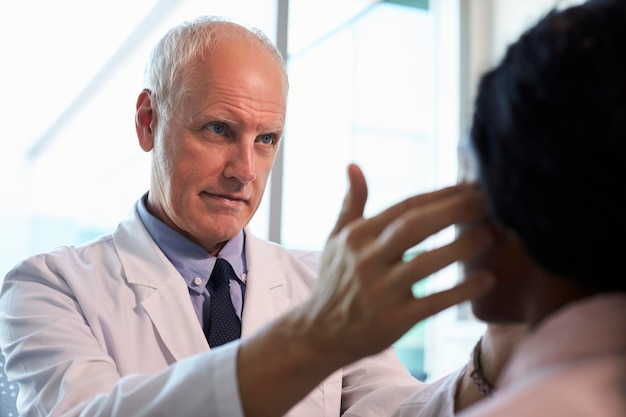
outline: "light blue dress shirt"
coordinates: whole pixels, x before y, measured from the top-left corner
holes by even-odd
[[[141,220],[155,242],[181,275],[187,284],[191,300],[200,323],[202,326],[202,318],[203,304],[206,302],[210,303],[210,295],[206,287],[208,280],[215,265],[216,259],[203,248],[167,225],[147,211],[146,205],[147,193],[136,203],[136,209]],[[238,235],[228,241],[219,253],[219,257],[228,260],[239,279],[231,279],[230,286],[231,298],[237,314],[241,320],[245,293],[247,269],[245,259],[245,233],[243,229]]]

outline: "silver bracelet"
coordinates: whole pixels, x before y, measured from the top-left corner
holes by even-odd
[[[480,357],[481,353],[481,346],[482,336],[478,341],[473,350],[472,357],[472,362],[473,368],[470,374],[470,378],[475,386],[484,396],[489,397],[493,394],[494,389],[492,384],[486,380],[483,373],[481,363]]]

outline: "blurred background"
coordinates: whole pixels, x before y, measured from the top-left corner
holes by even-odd
[[[313,0],[33,0],[0,4],[0,181],[0,278],[24,257],[62,245],[77,244],[113,229],[148,187],[149,155],[139,149],[134,130],[135,99],[142,88],[143,67],[152,46],[173,25],[201,14],[223,15],[260,28],[277,43],[286,58],[291,85],[284,142],[262,205],[252,223],[254,233],[294,249],[321,249],[337,215],[346,187],[345,167],[350,161],[361,164],[371,188],[366,212],[368,216],[409,195],[457,182],[457,144],[467,131],[474,89],[479,75],[501,57],[508,43],[550,8],[582,1],[528,0]],[[484,325],[475,320],[465,304],[448,310],[420,324],[397,342],[398,354],[414,375],[425,380],[436,379],[465,363]],[[460,278],[456,264],[414,287],[418,294],[449,286]],[[449,240],[455,231],[447,230],[414,249],[407,257]]]

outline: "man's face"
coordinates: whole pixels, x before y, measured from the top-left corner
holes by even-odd
[[[189,89],[172,111],[168,124],[153,130],[153,154],[152,181],[148,202],[148,209],[163,221],[205,248],[210,253],[217,254],[225,242],[233,237],[248,223],[260,204],[271,169],[273,165],[285,122],[287,83],[282,67],[273,55],[257,45],[235,38],[223,41],[206,57],[197,59],[188,70]]]

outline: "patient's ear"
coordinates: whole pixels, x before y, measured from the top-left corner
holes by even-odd
[[[139,95],[137,100],[135,120],[136,130],[140,146],[146,152],[152,151],[154,144],[154,134],[156,127],[156,113],[154,109],[150,90],[144,89]]]

